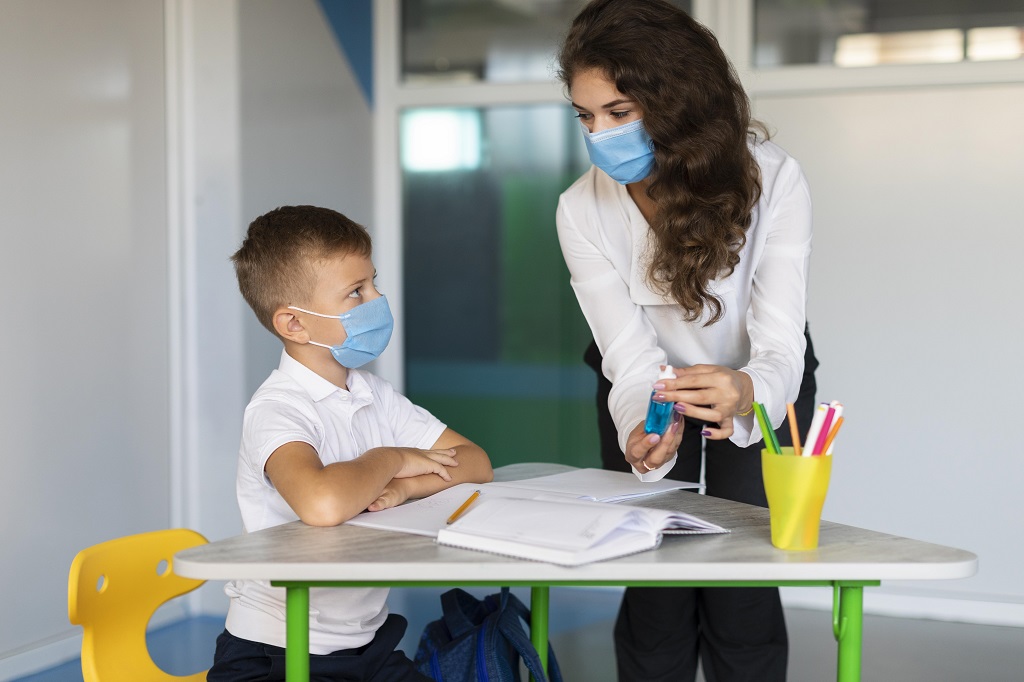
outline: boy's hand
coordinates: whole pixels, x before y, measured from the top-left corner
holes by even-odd
[[[408,478],[428,474],[438,474],[445,482],[452,481],[446,467],[453,466],[458,466],[454,448],[441,450],[423,450],[412,448],[395,448],[401,459],[401,467],[395,478]]]
[[[372,502],[367,508],[368,511],[378,511],[397,506],[405,502],[409,497],[409,490],[405,483],[408,479],[393,479],[381,492],[377,499]]]

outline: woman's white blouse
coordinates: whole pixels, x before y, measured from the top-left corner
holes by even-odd
[[[559,241],[571,276],[571,284],[603,357],[602,371],[613,385],[608,404],[624,451],[629,433],[643,420],[660,363],[683,367],[699,364],[722,365],[748,373],[753,383],[755,400],[764,404],[773,426],[778,427],[786,415],[786,403],[796,400],[803,374],[805,309],[812,230],[811,205],[807,182],[797,162],[773,142],[757,142],[750,147],[761,169],[762,190],[736,269],[730,276],[711,282],[710,289],[724,304],[723,318],[706,328],[707,311],[696,323],[683,322],[681,309],[672,299],[652,290],[646,280],[646,255],[651,247],[649,226],[625,188],[594,166],[561,195],[556,216]],[[734,418],[733,442],[742,448],[762,440],[754,415]],[[644,480],[659,480],[674,466],[674,460],[651,473],[633,471]]]

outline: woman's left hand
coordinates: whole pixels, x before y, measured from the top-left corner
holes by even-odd
[[[751,408],[753,399],[753,382],[746,373],[717,365],[695,365],[687,368],[672,368],[677,378],[659,380],[658,383],[664,385],[664,389],[655,389],[657,394],[665,401],[676,403],[675,409],[688,417],[708,422],[702,435],[713,440],[729,439],[733,432],[733,416],[740,412],[746,412]]]

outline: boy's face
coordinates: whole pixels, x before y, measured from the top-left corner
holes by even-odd
[[[380,297],[380,293],[374,286],[375,269],[369,255],[347,254],[323,260],[318,266],[318,280],[307,309],[326,315],[339,315],[359,305]],[[345,329],[337,320],[304,315],[303,322],[309,330],[312,338],[318,342],[333,346],[343,343],[346,337]]]

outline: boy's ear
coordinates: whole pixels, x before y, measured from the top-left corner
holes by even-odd
[[[304,344],[309,341],[309,335],[293,311],[283,307],[274,312],[273,319],[273,325],[276,332],[281,338],[297,343]]]

